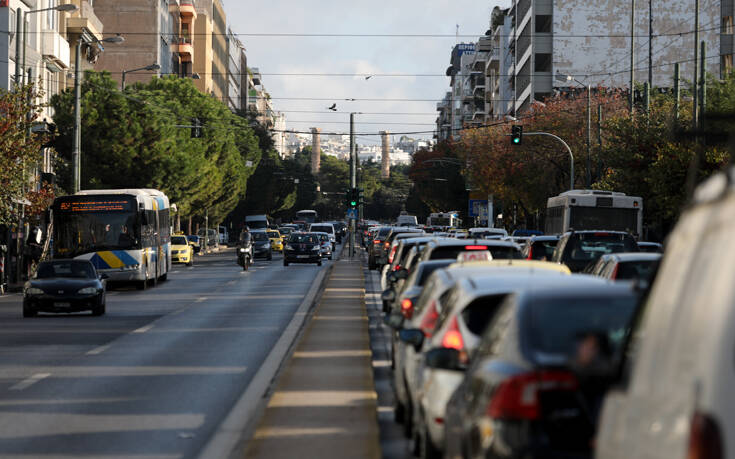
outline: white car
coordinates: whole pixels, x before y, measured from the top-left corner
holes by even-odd
[[[330,241],[332,244],[332,250],[336,250],[336,237],[335,230],[333,225],[329,223],[315,223],[310,225],[309,232],[321,232],[329,234]]]
[[[667,248],[650,293],[639,314],[639,319],[624,353],[625,357],[617,383],[604,399],[596,443],[598,459],[654,459],[717,458],[735,458],[735,398],[732,391],[735,386],[734,356],[735,348],[735,240],[732,236],[735,223],[735,171],[730,170],[729,177],[723,173],[713,177],[697,189],[693,205],[684,212],[667,242]]]

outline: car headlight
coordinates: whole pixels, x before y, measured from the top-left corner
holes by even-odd
[[[288,244],[286,246],[287,251],[288,250],[295,250],[295,249],[292,245]]]
[[[239,249],[240,253],[245,253],[247,250],[245,248],[241,248]]]
[[[175,255],[179,253],[179,251],[177,250],[172,250],[172,255]]]
[[[31,287],[26,290],[26,294],[33,295],[40,295],[44,294],[44,291],[42,289],[33,287]]]
[[[87,288],[83,288],[78,291],[78,294],[93,294],[97,293],[97,289],[94,287],[85,287]]]
[[[314,246],[312,249],[313,251],[320,250],[320,247],[318,246]]]

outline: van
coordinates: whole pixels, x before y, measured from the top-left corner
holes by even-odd
[[[418,226],[418,224],[417,217],[412,215],[403,214],[398,217],[397,222],[397,226],[402,227],[408,226],[413,227]]]
[[[613,388],[606,396],[602,407],[596,457],[602,459],[633,459],[735,458],[735,399],[732,395],[735,378],[735,245],[732,235],[735,224],[735,175],[732,170],[728,174],[722,173],[711,178],[697,189],[692,205],[684,212],[669,238],[657,275],[646,300],[642,303],[623,354],[624,359],[616,373]]]
[[[269,220],[266,214],[260,215],[249,215],[245,217],[245,223],[250,230],[266,230],[269,226]]]

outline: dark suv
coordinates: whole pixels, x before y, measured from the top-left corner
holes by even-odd
[[[600,256],[611,253],[632,252],[638,252],[639,248],[635,240],[629,233],[614,231],[570,231],[562,235],[553,254],[552,261],[557,263],[564,264],[573,272],[582,272],[586,266],[597,261]]]

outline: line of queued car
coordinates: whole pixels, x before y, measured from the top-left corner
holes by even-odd
[[[419,457],[552,458],[592,458],[602,403],[623,349],[627,346],[639,304],[658,266],[661,253],[646,253],[629,234],[615,231],[573,231],[557,236],[537,235],[521,239],[508,236],[503,230],[462,232],[462,236],[428,234],[419,228],[383,226],[364,230],[369,269],[379,269],[385,322],[392,329],[391,338],[395,420],[401,424],[405,435],[411,439],[413,453]]]

